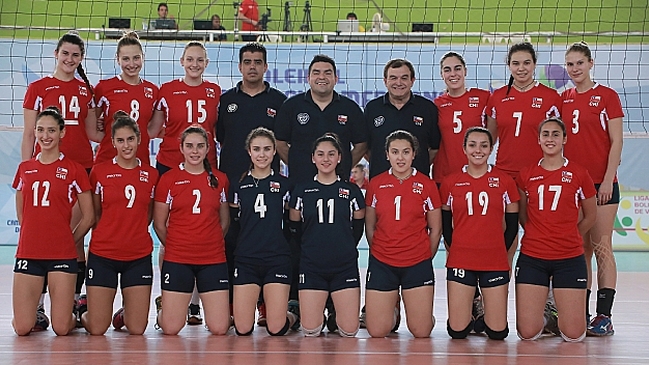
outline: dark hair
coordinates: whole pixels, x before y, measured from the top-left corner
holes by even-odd
[[[532,57],[534,63],[537,64],[537,55],[535,50],[533,46],[530,42],[522,42],[514,44],[510,47],[508,52],[506,61],[508,66],[510,64],[512,55],[517,52],[528,52]],[[514,76],[510,74],[509,81],[507,87],[507,96],[510,91],[514,81]]]
[[[551,117],[544,120],[540,123],[538,127],[538,131],[539,135],[540,135],[542,127],[546,124],[553,122],[559,125],[559,126],[562,131],[564,137],[568,136],[567,135],[566,127],[564,122],[559,118],[555,117]]]
[[[188,49],[192,47],[199,47],[205,52],[205,56],[207,59],[207,52],[206,48],[202,42],[196,41],[190,41],[185,45],[182,55],[183,59],[187,50]]]
[[[346,18],[350,18],[351,17],[356,20],[358,19],[357,15],[353,12],[349,12],[346,17]]]
[[[58,54],[58,52],[63,43],[68,43],[76,45],[80,48],[81,54],[83,56],[85,56],[85,44],[77,31],[72,30],[60,37],[55,50]],[[77,71],[85,83],[89,90],[91,94],[94,94],[94,91],[90,82],[81,63],[77,67]]]
[[[38,114],[36,120],[37,121],[44,117],[48,116],[53,118],[57,123],[60,131],[64,129],[65,127],[65,121],[61,114],[61,111],[55,106],[48,106],[48,107]]]
[[[409,61],[405,59],[397,58],[398,59],[393,59],[387,62],[385,66],[384,65],[383,75],[384,79],[387,79],[388,71],[388,70],[392,68],[393,69],[399,68],[403,66],[406,66],[409,70],[411,74],[411,80],[415,78],[415,70],[413,64]]]
[[[448,58],[453,57],[457,58],[466,69],[466,62],[464,58],[461,54],[458,53],[453,51],[449,51],[442,56],[440,60],[440,67],[444,66],[443,65],[443,62]]]
[[[259,137],[268,138],[272,143],[274,148],[276,149],[276,138],[272,130],[270,130],[264,127],[257,127],[251,131],[248,135],[245,140],[245,150],[248,151],[250,150],[250,145],[252,140]],[[246,170],[242,175],[239,181],[240,182],[247,176],[248,172]],[[252,170],[254,166],[251,160],[249,170]]]
[[[192,126],[187,128],[182,132],[180,140],[181,140],[181,147],[184,142],[187,136],[191,134],[199,134],[205,139],[205,143],[209,145],[208,140],[209,140],[207,132],[202,127],[198,126]],[[211,166],[207,157],[207,155],[203,160],[203,164],[204,168],[209,175],[210,183],[211,188],[217,188],[219,183],[218,179],[213,173]]]
[[[113,138],[117,130],[124,128],[131,128],[138,138],[140,138],[141,134],[138,124],[125,112],[121,110],[119,110],[113,114],[113,123],[111,129],[111,134]]]
[[[141,52],[143,52],[143,50],[138,34],[134,31],[127,31],[129,32],[125,32],[119,40],[117,44],[117,46],[116,55],[119,56],[120,51],[123,46],[128,46],[133,45],[138,46]]]
[[[466,147],[468,139],[470,134],[475,133],[479,133],[486,134],[488,137],[490,147],[493,147],[493,137],[488,129],[487,129],[483,127],[471,127],[466,131],[463,142],[463,146]]]
[[[407,131],[403,130],[396,130],[391,133],[386,137],[385,146],[385,151],[388,152],[390,143],[396,140],[404,140],[410,143],[411,146],[415,155],[417,154],[419,146],[418,139],[414,135]]]
[[[330,57],[326,55],[322,54],[317,54],[319,55],[315,55],[308,67],[308,73],[310,74],[313,65],[318,62],[323,62],[331,64],[335,75],[337,72],[335,61]]]
[[[239,62],[240,64],[243,60],[243,54],[246,52],[256,53],[257,52],[262,53],[264,63],[267,63],[267,51],[264,45],[256,42],[251,42],[241,47],[239,51]]]
[[[157,10],[159,11],[162,6],[163,8],[163,6],[167,8],[168,10],[168,6],[166,2],[162,2],[158,5]]]
[[[214,16],[213,14],[211,18],[212,22],[215,18],[219,19],[219,21],[221,20],[220,16],[217,14],[214,14]]]
[[[312,155],[314,155],[318,146],[322,143],[326,142],[330,142],[334,147],[340,155],[342,160],[343,152],[340,140],[337,134],[330,132],[328,132],[323,135],[315,140],[313,144],[312,151]],[[335,169],[336,174],[347,182],[345,176],[350,173],[348,171],[347,174],[342,174],[340,170],[342,166],[341,167],[341,163],[338,163]]]
[[[590,49],[588,45],[585,41],[581,40],[583,41],[573,43],[567,50],[565,54],[567,55],[569,53],[574,52],[578,52],[583,54],[589,60],[587,61],[592,61],[592,54]]]

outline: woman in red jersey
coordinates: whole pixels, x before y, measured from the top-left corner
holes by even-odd
[[[525,230],[521,244],[521,251],[515,267],[516,287],[516,317],[518,336],[525,340],[534,340],[542,335],[544,328],[558,327],[558,331],[566,342],[581,342],[586,334],[586,320],[583,311],[585,305],[587,273],[582,238],[595,222],[597,211],[594,185],[586,169],[563,156],[563,147],[567,141],[565,124],[559,119],[551,118],[542,122],[539,128],[538,142],[541,146],[543,157],[540,161],[522,170],[516,180],[522,198],[520,202],[520,221]],[[558,314],[558,324],[549,323],[557,318],[544,316],[544,305],[551,281]]]
[[[481,127],[471,127],[466,133],[464,139],[464,151],[469,163],[461,170],[445,178],[441,187],[443,226],[444,237],[449,251],[447,261],[448,319],[447,330],[452,339],[464,338],[475,328],[484,329],[491,339],[502,340],[508,336],[507,313],[508,287],[510,275],[510,267],[507,256],[507,251],[514,241],[518,227],[518,205],[519,195],[514,180],[505,173],[487,164],[487,160],[493,149],[493,140],[489,131]],[[479,284],[485,301],[484,316],[479,318],[472,318],[472,306],[475,290]],[[505,230],[501,223],[506,221]]]
[[[138,124],[123,111],[118,111],[111,118],[111,132],[113,147],[118,153],[112,160],[97,164],[93,167],[90,178],[94,191],[93,197],[97,224],[93,232],[89,248],[86,283],[87,289],[87,301],[80,299],[79,314],[83,325],[92,335],[103,335],[111,323],[113,303],[120,277],[124,307],[115,314],[113,322],[115,329],[121,329],[125,324],[130,334],[142,334],[147,327],[152,279],[152,268],[151,255],[153,244],[147,227],[151,221],[153,202],[153,194],[158,175],[154,168],[138,159],[136,155],[141,139]]]
[[[623,111],[619,96],[613,89],[597,83],[591,79],[590,72],[594,64],[591,51],[586,43],[580,42],[572,45],[567,51],[565,57],[567,71],[576,87],[562,92],[563,104],[562,113],[568,121],[567,128],[572,132],[565,149],[566,157],[586,167],[594,182],[597,190],[597,218],[595,224],[584,236],[584,247],[589,276],[587,299],[589,298],[592,273],[592,256],[594,251],[597,262],[597,316],[589,323],[588,335],[599,336],[613,335],[614,331],[610,317],[613,304],[617,279],[617,269],[612,247],[612,231],[620,199],[619,187],[617,180],[617,168],[620,163],[623,140]],[[587,300],[586,314],[590,316]]]
[[[122,71],[120,75],[100,81],[95,88],[95,100],[97,100],[97,117],[103,120],[103,127],[106,132],[101,141],[95,157],[95,164],[112,160],[116,153],[112,137],[110,132],[115,112],[121,110],[126,111],[130,117],[138,123],[141,142],[137,147],[136,157],[143,163],[150,166],[149,148],[149,136],[147,130],[147,126],[153,115],[158,96],[159,90],[156,85],[141,78],[140,74],[144,61],[143,49],[136,32],[132,31],[123,35],[117,43],[116,60]]]
[[[433,306],[434,284],[434,275],[431,261],[437,250],[441,233],[441,204],[438,190],[434,182],[428,177],[418,172],[412,165],[418,146],[416,138],[406,131],[398,130],[391,133],[386,139],[386,153],[391,166],[389,170],[371,179],[366,195],[366,237],[371,249],[366,280],[366,327],[371,337],[386,337],[395,325],[399,313],[395,313],[395,304],[399,297],[399,288],[406,309],[408,329],[416,337],[428,337],[434,325]]]
[[[176,335],[184,326],[189,302],[195,285],[200,294],[200,298],[204,305],[206,326],[214,334],[225,334],[230,325],[228,273],[225,255],[224,236],[229,226],[229,207],[227,203],[228,181],[226,175],[217,170],[212,169],[207,159],[208,149],[208,133],[200,127],[189,127],[181,134],[180,147],[185,161],[161,177],[155,193],[154,212],[153,216],[154,228],[161,242],[165,247],[165,255],[161,270],[162,292],[161,301],[155,300],[158,307],[158,324],[166,334]]]
[[[66,132],[65,121],[56,108],[51,107],[36,115],[34,135],[42,151],[35,157],[20,164],[13,183],[16,193],[16,209],[21,227],[14,271],[12,294],[14,318],[11,322],[17,335],[28,335],[34,326],[39,299],[45,278],[48,278],[50,290],[52,326],[56,335],[65,335],[76,326],[72,315],[76,277],[78,269],[75,242],[83,238],[94,222],[93,208],[88,177],[82,166],[60,152],[59,145]],[[72,209],[77,200],[81,213],[80,222],[74,229],[70,229],[70,220],[72,216]]]

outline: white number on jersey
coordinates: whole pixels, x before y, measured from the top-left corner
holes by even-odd
[[[128,209],[132,208],[134,204],[136,196],[136,191],[135,189],[132,185],[128,184],[130,185],[126,185],[124,191],[126,199],[128,199],[127,208]]]
[[[66,100],[64,95],[59,95],[59,101],[64,120],[66,118],[65,125],[77,125],[79,124],[78,120],[81,109],[79,105],[79,101],[77,96],[72,96],[69,105],[69,110],[66,106]],[[72,113],[74,120],[68,121],[69,116],[67,114],[68,112]]]
[[[200,190],[196,189],[195,188],[192,192],[193,195],[197,197],[196,198],[194,205],[193,204],[192,214],[200,214],[201,212],[199,205],[201,198],[201,194]]]
[[[462,130],[462,122],[460,118],[458,118],[462,115],[462,111],[454,111],[453,120],[454,125],[453,129],[453,133],[457,134],[461,132]]]
[[[334,222],[334,199],[332,198],[328,200],[327,199],[328,219],[328,224],[333,224]],[[316,206],[318,210],[318,218],[319,223],[324,223],[323,200],[324,199],[318,199],[316,203]]]
[[[478,203],[482,208],[481,215],[486,215],[488,207],[489,199],[488,195],[484,190],[478,194]],[[473,192],[467,192],[465,196],[465,200],[467,201],[467,211],[469,216],[473,215],[474,212],[473,207]]]
[[[556,211],[561,193],[562,189],[562,185],[549,185],[547,190],[554,193],[554,194],[550,210],[552,211]],[[538,188],[539,202],[539,210],[544,210],[544,197],[545,185],[541,184]]]
[[[17,270],[21,270],[26,271],[28,268],[28,260],[17,260],[16,263],[16,268]]]
[[[522,119],[523,112],[514,112],[513,115],[514,118],[516,118],[516,124],[515,133],[515,137],[517,137],[520,135],[520,131]]]
[[[395,220],[398,221],[400,220],[400,210],[401,200],[401,196],[395,196],[394,205],[395,203]]]
[[[267,207],[265,204],[264,195],[265,194],[261,193],[257,195],[254,205],[254,211],[255,213],[259,213],[260,217],[261,218],[265,218],[265,212],[267,211]]]
[[[42,182],[42,186],[43,192],[42,196],[40,200],[40,206],[45,207],[50,207],[50,202],[48,198],[50,189],[50,182],[46,180]],[[33,198],[33,206],[38,208],[39,204],[39,189],[41,185],[41,181],[36,181],[32,184]]]
[[[465,276],[465,271],[466,270],[462,269],[453,268],[452,271],[454,276],[460,278],[464,278]]]
[[[199,99],[197,100],[197,104],[198,118],[197,123],[201,124],[204,123],[207,117],[207,112],[205,108],[206,102],[207,101]],[[193,118],[193,100],[190,99],[186,101],[187,114],[188,118],[188,123],[193,124],[194,123]]]
[[[572,129],[571,128],[573,134],[577,134],[578,133],[580,128],[579,123],[579,121],[580,111],[576,109],[576,110],[573,111],[573,121],[572,119],[573,124]]]
[[[129,115],[133,120],[137,122],[139,118],[140,114],[139,108],[140,109],[139,101],[135,99],[133,99],[130,104],[131,108]]]

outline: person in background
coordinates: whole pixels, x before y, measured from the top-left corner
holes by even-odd
[[[351,12],[347,14],[346,19],[349,20],[358,20],[357,15],[353,12]],[[361,32],[365,32],[365,30],[364,26],[359,23],[358,27],[358,31]]]
[[[351,172],[350,182],[356,184],[364,193],[367,189],[369,184],[369,180],[366,175],[365,165],[361,163],[355,165]]]
[[[226,29],[221,23],[221,19],[219,15],[215,14],[211,17],[212,26],[212,30],[221,30],[225,31]],[[215,41],[216,40],[222,41],[227,40],[227,35],[225,34],[219,34],[218,37],[215,37]]]
[[[254,31],[258,30],[259,15],[259,11],[258,4],[255,0],[243,0],[240,5],[237,15],[237,20],[241,20],[241,24],[240,31]],[[257,37],[257,34],[241,34],[241,40],[248,42],[255,41]]]
[[[169,15],[168,11],[168,7],[167,3],[163,2],[161,2],[158,6],[157,10],[158,14],[158,20],[169,20],[173,21],[174,26],[176,30],[178,30],[178,26],[174,19],[173,15]]]

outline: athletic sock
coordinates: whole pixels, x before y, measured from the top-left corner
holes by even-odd
[[[597,290],[597,314],[603,314],[609,317],[611,316],[611,314],[614,298],[616,292],[615,289],[607,288]]]

